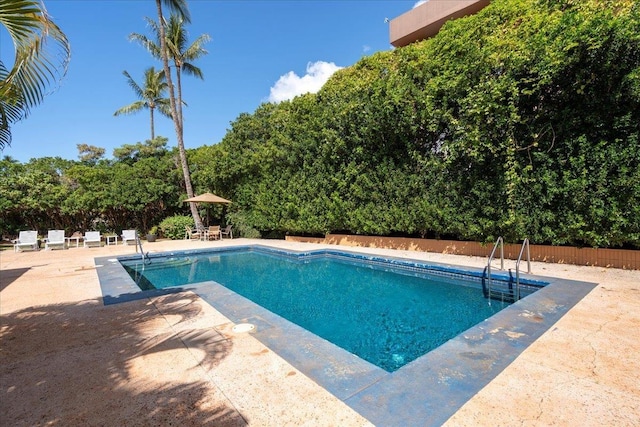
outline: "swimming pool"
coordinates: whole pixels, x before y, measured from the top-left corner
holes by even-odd
[[[243,250],[228,250],[185,255],[159,257],[144,263],[140,259],[120,261],[141,289],[160,289],[199,283],[213,280],[269,310],[389,372],[393,372],[506,307],[510,302],[488,300],[483,296],[480,278],[451,271],[440,271],[438,275],[424,265],[358,258],[351,255],[334,251],[330,253],[297,255],[257,248],[247,248]]]
[[[508,366],[524,350],[551,327],[570,309],[595,287],[594,283],[528,275],[521,277],[549,284],[536,292],[504,309],[394,372],[388,372],[329,342],[213,281],[173,288],[142,291],[122,266],[121,261],[140,259],[139,253],[128,256],[94,258],[104,304],[116,304],[141,299],[154,298],[168,293],[190,291],[195,293],[233,323],[253,323],[256,327],[251,335],[315,382],[376,425],[398,426],[413,425],[441,425],[466,402]],[[402,264],[410,271],[414,264],[427,265],[434,274],[482,277],[482,269],[429,262],[408,258],[413,252],[349,249],[339,250],[357,259],[365,259],[372,263]],[[239,240],[225,243],[226,249],[265,248],[296,257],[311,256],[334,251],[314,244],[293,245],[280,241],[261,241],[250,244]],[[198,254],[211,251],[195,249],[151,254],[151,259],[165,256]],[[422,254],[416,253],[415,257],[422,258]]]

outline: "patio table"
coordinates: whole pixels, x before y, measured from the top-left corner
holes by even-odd
[[[69,237],[65,237],[65,239],[67,242],[67,247],[71,247],[70,243],[73,239],[76,242],[75,247],[77,248],[79,247],[79,243],[82,238],[83,240],[83,236],[71,236]]]

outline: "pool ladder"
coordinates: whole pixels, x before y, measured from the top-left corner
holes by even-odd
[[[504,240],[500,235],[495,243],[482,276],[482,285],[484,297],[490,300],[493,299],[509,302],[513,302],[517,301],[521,298],[520,285],[520,264],[526,249],[527,269],[527,273],[531,273],[530,255],[529,238],[524,239],[516,262],[515,287],[514,284],[514,279],[510,268],[509,271],[509,280],[507,284],[499,287],[494,285],[491,273],[492,271],[492,263],[496,254],[496,250],[500,247],[500,270],[504,270]]]
[[[138,252],[138,248],[139,248],[142,258],[143,263],[151,262],[150,261],[149,255],[148,251],[145,255],[145,253],[142,246],[141,240],[137,234],[136,232],[136,252]]]

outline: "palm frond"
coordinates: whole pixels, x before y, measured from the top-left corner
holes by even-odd
[[[159,112],[166,117],[170,119],[172,119],[170,104],[169,100],[167,99],[160,99],[162,100],[157,100],[156,107]]]
[[[70,46],[66,37],[62,32],[49,18],[44,9],[39,9],[36,2],[24,0],[4,0],[0,5],[0,21],[4,24],[13,40],[16,50],[13,68],[6,77],[0,95],[4,96],[4,90],[9,86],[13,85],[22,89],[25,103],[29,106],[34,106],[40,103],[52,81],[60,81],[66,73],[70,57]],[[45,49],[46,43],[51,38],[54,42],[53,49]]]
[[[211,41],[211,37],[207,34],[202,34],[185,50],[182,56],[188,61],[192,61],[197,59],[209,53],[203,46],[207,43]]]
[[[15,47],[14,65],[11,69],[2,64],[3,73],[0,82],[0,98],[2,102],[0,115],[3,119],[0,123],[0,150],[10,143],[10,124],[27,116],[30,108],[39,104],[48,93],[48,89],[54,90],[66,74],[70,58],[70,44],[64,33],[60,29],[48,16],[44,7],[39,2],[28,0],[1,0],[0,5],[0,23],[5,27],[11,38]],[[51,39],[53,44],[47,43]]]
[[[194,64],[188,63],[184,63],[182,67],[182,69],[185,74],[193,76],[202,80],[204,80],[203,74],[200,68],[193,65]]]
[[[115,112],[114,116],[134,114],[148,107],[148,102],[140,100],[133,103],[129,105],[122,107]]]
[[[11,139],[10,124],[19,121],[25,115],[28,110],[22,100],[22,95],[20,90],[14,86],[7,85],[3,91],[4,95],[0,99],[0,148],[11,145]],[[0,84],[4,84],[6,77],[10,72],[0,60]]]
[[[127,77],[127,82],[130,87],[134,92],[138,98],[144,98],[144,91],[135,81],[126,70],[122,72],[124,76]]]
[[[186,0],[162,0],[162,3],[169,8],[172,12],[176,13],[185,20],[188,24],[191,20],[187,2]]]
[[[129,37],[129,41],[136,41],[140,43],[153,57],[157,59],[161,59],[161,51],[159,43],[157,43],[159,36],[159,30],[156,22],[150,18],[146,17],[147,24],[151,29],[155,36],[155,40],[153,40],[144,35],[137,33],[131,33]]]

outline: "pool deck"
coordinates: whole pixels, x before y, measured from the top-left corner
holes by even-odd
[[[248,333],[233,333],[234,323],[193,292],[173,293],[104,306],[95,259],[134,253],[134,247],[121,245],[98,248],[74,248],[62,251],[0,252],[0,425],[187,425],[245,426],[366,426],[372,423]],[[505,425],[640,426],[640,271],[539,263],[532,263],[532,274],[599,284],[446,421],[445,426]],[[299,250],[337,247],[279,241],[254,241],[236,239],[219,242],[163,241],[145,245],[145,250],[156,252],[256,243]],[[365,253],[385,255],[481,268],[487,261],[483,258],[365,248],[347,248]]]

